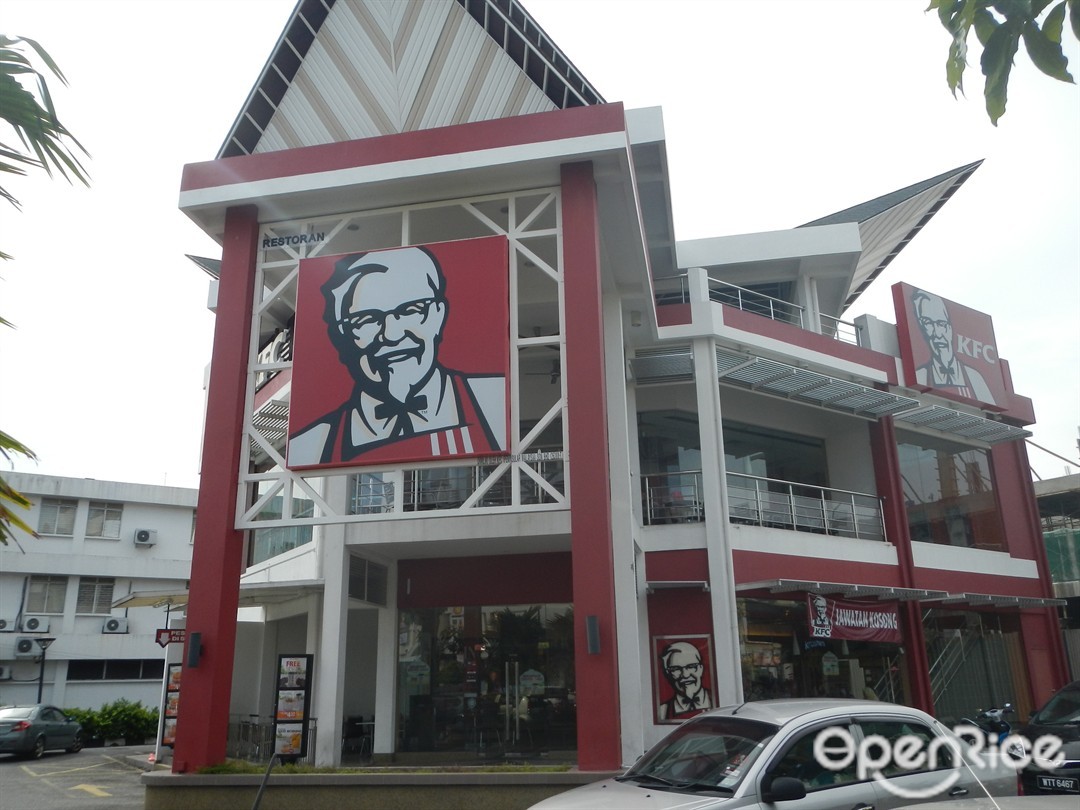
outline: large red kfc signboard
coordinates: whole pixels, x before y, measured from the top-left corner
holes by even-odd
[[[304,259],[300,261],[294,339],[287,464],[291,468],[385,464],[504,454],[508,451],[509,309],[507,239],[501,236]]]
[[[898,283],[892,287],[900,352],[907,383],[920,390],[998,410],[1005,410],[1009,399],[991,317],[906,283]]]

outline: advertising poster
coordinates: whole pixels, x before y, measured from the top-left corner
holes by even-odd
[[[900,352],[906,381],[914,387],[950,398],[1004,411],[1009,400],[992,320],[990,316],[905,283],[898,283],[892,287]]]
[[[506,454],[509,425],[508,388],[510,362],[508,240],[500,236],[303,259],[300,263],[294,336],[287,464],[293,469],[425,461]]]
[[[655,694],[654,703],[656,723],[676,724],[703,711],[714,708],[713,693],[715,689],[710,636],[705,635],[653,636],[654,674]]]
[[[274,752],[284,758],[297,759],[307,755],[309,721],[311,717],[311,679],[314,656],[309,654],[295,655],[280,655],[278,659],[274,714]]]
[[[168,664],[168,672],[166,688],[165,701],[162,711],[163,716],[161,746],[172,746],[175,742],[176,728],[179,706],[182,663]]]

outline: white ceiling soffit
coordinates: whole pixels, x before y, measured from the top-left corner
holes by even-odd
[[[858,223],[863,250],[843,303],[843,310],[849,308],[863,291],[873,282],[900,251],[909,243],[981,164],[981,160],[800,226],[804,227],[851,222]]]
[[[950,596],[946,591],[899,587],[780,579],[739,584],[736,588],[736,592],[765,591],[775,594],[792,593],[814,593],[826,595],[839,595],[849,598],[861,598],[872,597],[884,600],[908,601],[913,600],[941,600]]]
[[[895,420],[919,427],[926,427],[972,439],[989,444],[1026,438],[1033,434],[1029,431],[1000,422],[934,405],[921,407],[916,410],[896,415]]]
[[[377,0],[301,0],[217,157],[267,152],[338,142],[599,103],[603,100],[515,0],[411,0],[407,2],[381,2]]]
[[[890,414],[898,421],[989,444],[1021,439],[1032,435],[1030,431],[979,416],[936,405],[923,405],[918,399],[869,387],[772,360],[728,351],[718,348],[716,352],[717,371],[721,384],[729,384],[874,420]],[[661,349],[642,350],[629,361],[629,377],[638,385],[684,382],[694,380],[693,360],[690,346],[674,346]]]

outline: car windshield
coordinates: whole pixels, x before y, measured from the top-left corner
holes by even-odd
[[[688,721],[655,746],[619,780],[640,781],[677,788],[718,789],[724,792],[733,792],[765,745],[779,729],[775,725],[736,717],[710,716]]]
[[[0,718],[29,718],[33,710],[33,707],[4,707],[0,709]]]
[[[1031,722],[1043,725],[1057,725],[1076,724],[1080,723],[1080,688],[1065,688],[1060,691],[1047,702],[1044,707],[1031,717]]]

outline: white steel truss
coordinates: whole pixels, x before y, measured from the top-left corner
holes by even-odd
[[[547,188],[262,225],[249,353],[243,448],[240,464],[236,529],[262,529],[430,517],[435,510],[473,513],[567,508],[568,476],[565,378],[561,374],[565,352],[561,206],[558,188]],[[398,466],[362,466],[296,471],[287,469],[285,459],[292,364],[291,335],[300,262],[303,258],[503,234],[509,241],[510,347],[510,455]]]

